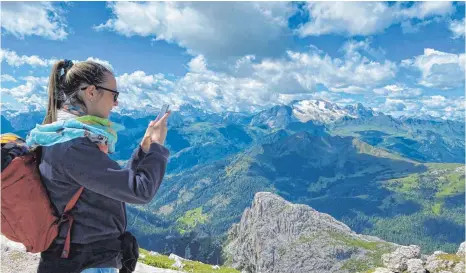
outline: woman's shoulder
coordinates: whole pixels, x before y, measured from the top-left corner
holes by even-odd
[[[99,151],[99,147],[89,139],[85,137],[79,137],[81,138],[76,138],[65,142],[59,143],[49,146],[42,146],[43,155],[46,157],[56,159],[62,159],[65,157],[70,156],[70,153],[79,153],[83,151],[87,153],[94,151],[97,152]]]

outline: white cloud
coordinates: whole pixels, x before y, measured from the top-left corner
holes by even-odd
[[[64,16],[62,15],[64,11],[49,2],[1,2],[1,17],[2,19],[1,26],[4,30],[4,32],[15,36],[22,39],[26,36],[35,35],[54,40],[65,40],[68,34],[66,22]]]
[[[411,33],[415,33],[419,31],[421,28],[430,24],[434,21],[432,20],[425,20],[427,21],[422,21],[418,23],[417,23],[410,21],[403,21],[400,25],[403,33],[407,34]]]
[[[206,60],[205,59],[203,55],[198,55],[198,56],[194,58],[189,62],[188,66],[190,71],[197,72],[203,72],[207,70]]]
[[[373,90],[376,94],[392,98],[408,98],[417,97],[421,95],[423,91],[419,88],[410,88],[403,84],[390,84],[392,85],[387,85],[381,88],[377,88]]]
[[[21,80],[26,82],[12,88],[1,88],[1,93],[11,95],[18,102],[23,106],[28,109],[35,110],[45,110],[47,103],[47,91],[48,77],[38,77],[29,76],[25,77],[22,77]]]
[[[363,55],[365,54],[370,57],[377,59],[382,59],[384,58],[386,53],[381,47],[377,48],[374,48],[370,45],[372,44],[372,40],[371,38],[367,38],[364,40],[359,41],[353,40],[349,40],[343,44],[343,45],[340,50],[341,51],[345,53],[345,56],[350,57],[354,56],[359,58]]]
[[[206,58],[202,55],[195,56],[187,65],[188,73],[182,77],[170,79],[161,74],[149,75],[142,71],[137,71],[117,76],[118,88],[121,92],[120,109],[140,109],[144,107],[158,107],[161,103],[165,102],[175,106],[185,103],[199,104],[206,109],[214,111],[257,111],[285,100],[294,97],[312,97],[317,91],[317,86],[321,86],[334,93],[364,93],[383,86],[395,76],[397,69],[395,63],[388,61],[374,61],[371,55],[384,55],[381,50],[372,49],[369,45],[370,41],[359,42],[352,41],[345,44],[341,50],[344,54],[343,58],[333,58],[312,45],[307,52],[288,51],[284,57],[277,59],[258,59],[253,55],[247,55],[237,59],[228,71],[222,72],[214,71],[210,69]],[[28,93],[35,89],[30,79],[29,83],[8,91],[12,93]],[[14,64],[27,62],[17,60],[29,60],[27,56],[19,57],[10,52],[11,58],[4,58]],[[42,63],[48,62],[42,59]]]
[[[112,65],[108,61],[99,59],[99,58],[90,57],[85,61],[91,61],[101,64],[112,71],[114,70]],[[80,61],[75,61],[78,62]]]
[[[307,53],[301,53],[288,51],[288,61],[273,61],[275,69],[270,69],[271,64],[263,63],[256,65],[257,73],[263,75],[263,78],[270,82],[278,81],[276,78],[280,79],[284,77],[289,78],[300,87],[296,92],[304,90],[309,91],[313,91],[316,84],[322,84],[330,90],[335,92],[360,93],[387,81],[395,77],[397,69],[396,65],[388,60],[381,62],[374,61],[360,54],[356,51],[348,51],[344,59],[337,58],[333,59],[329,56],[320,54],[315,49]],[[281,85],[278,87],[282,90],[288,89],[286,85]]]
[[[396,73],[396,65],[389,61],[380,62],[374,61],[360,54],[361,51],[378,52],[363,44],[356,46],[347,45],[341,49],[345,52],[345,59],[332,58],[316,48],[312,46],[308,52],[300,52],[288,51],[285,57],[278,59],[267,59],[256,61],[255,55],[249,55],[238,59],[229,73],[209,70],[206,60],[202,56],[198,56],[191,61],[188,66],[190,70],[184,77],[177,81],[174,88],[179,97],[200,103],[206,108],[216,111],[237,111],[258,110],[275,104],[300,98],[311,98],[318,93],[316,86],[323,86],[333,93],[365,93],[375,87],[384,86],[383,84],[393,78]],[[338,94],[332,97],[341,99]]]
[[[445,89],[449,89],[464,86],[465,60],[465,53],[457,54],[447,53],[428,48],[426,48],[423,55],[416,56],[415,58],[402,61],[402,66],[413,68],[421,72],[421,76],[419,80],[419,84],[427,87]]]
[[[194,56],[201,54],[211,59],[238,56],[274,50],[287,37],[283,35],[288,31],[287,20],[294,12],[291,2],[210,2],[206,3],[200,2],[117,2],[109,4],[114,16],[105,23],[94,27],[97,30],[112,30],[128,37],[135,36],[152,37],[156,40],[163,40],[171,43],[175,43],[184,48]],[[272,42],[275,47],[269,47]]]
[[[446,97],[439,95],[436,95],[425,98],[422,101],[425,107],[430,109],[434,109],[445,108],[450,102]]]
[[[465,100],[464,96],[456,97],[446,97],[438,95],[426,96],[418,98],[402,99],[387,98],[384,102],[374,107],[374,110],[379,111],[395,116],[431,116],[443,119],[464,120],[465,114]]]
[[[0,82],[17,82],[15,78],[10,75],[6,74],[2,74],[0,77]]]
[[[39,66],[42,67],[49,66],[53,65],[54,62],[58,60],[54,59],[43,59],[38,56],[35,55],[29,56],[24,55],[20,56],[14,51],[13,51],[6,49],[0,49],[0,62],[6,61],[10,66],[13,66],[18,67],[24,65],[29,65],[35,67]]]
[[[465,96],[457,97],[453,97],[447,98],[443,96],[436,95],[434,96],[426,97],[421,100],[421,107],[420,112],[437,117],[445,119],[464,119],[465,103]]]
[[[121,93],[119,100],[119,108],[130,110],[140,110],[146,108],[158,108],[164,103],[168,103],[172,105],[179,105],[182,103],[177,98],[176,94],[172,93],[174,84],[173,82],[165,78],[164,74],[148,75],[142,71],[136,71],[130,74],[126,73],[116,77],[118,89]]]
[[[20,56],[14,51],[7,49],[0,49],[0,62],[6,61],[10,66],[17,67],[25,65],[29,65],[33,67],[49,67],[51,68],[53,64],[59,60],[55,58],[45,59],[40,57],[36,55],[29,56],[25,55]],[[111,65],[109,61],[103,60],[93,57],[88,57],[86,61],[91,61],[99,63],[105,66],[111,70],[113,70],[113,66]],[[80,60],[73,60],[74,63],[80,62]]]
[[[395,112],[401,112],[405,111],[407,107],[403,100],[387,98],[384,104],[385,112],[389,112],[393,114]]]
[[[404,4],[399,2],[391,5],[386,2],[307,2],[305,6],[305,10],[309,15],[309,21],[298,28],[297,32],[301,37],[312,36],[317,36],[327,34],[339,34],[351,36],[360,35],[371,35],[383,32],[387,28],[394,24],[404,23],[404,29],[409,24],[411,25],[413,19],[422,20],[429,18],[448,15],[455,11],[454,5],[450,2],[417,2],[408,7]]]
[[[449,25],[449,28],[450,30],[453,34],[452,38],[455,39],[457,39],[465,36],[465,18],[462,19],[464,20],[452,20]]]

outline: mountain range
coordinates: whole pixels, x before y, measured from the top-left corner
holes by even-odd
[[[378,112],[359,104],[343,107],[331,102],[319,100],[303,100],[275,106],[257,113],[213,113],[188,105],[183,105],[170,116],[166,145],[171,151],[166,177],[154,200],[147,206],[128,206],[129,229],[137,235],[142,247],[164,253],[171,253],[215,264],[219,262],[228,231],[232,225],[240,221],[242,213],[252,202],[257,192],[272,192],[291,202],[308,205],[341,221],[358,233],[377,236],[381,239],[400,244],[416,244],[422,246],[423,251],[442,250],[452,252],[464,238],[464,157],[464,123],[458,121],[408,117],[395,117]],[[114,159],[123,165],[137,145],[150,121],[157,114],[136,112],[128,112],[124,115],[115,113],[111,119],[126,126],[126,130],[120,132]],[[11,131],[25,136],[29,130],[42,121],[44,112],[21,113],[11,111],[2,113],[2,133]]]

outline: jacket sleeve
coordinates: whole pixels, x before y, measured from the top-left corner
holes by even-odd
[[[131,169],[134,170],[138,165],[140,161],[144,158],[146,154],[142,149],[140,145],[138,145],[138,146],[133,152],[131,157],[128,161],[126,167]]]
[[[63,161],[65,172],[71,179],[85,188],[100,194],[123,202],[137,204],[145,204],[150,202],[155,195],[161,183],[165,173],[169,151],[164,147],[156,143],[152,143],[148,152],[143,157],[133,158],[141,155],[138,151],[134,153],[128,168],[121,168],[118,163],[112,160],[93,143],[88,138],[83,138],[82,141],[77,142],[72,145],[66,150]]]

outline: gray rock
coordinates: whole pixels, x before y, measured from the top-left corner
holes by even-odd
[[[466,251],[466,242],[462,242],[464,243],[461,243],[458,250],[456,254],[459,256],[463,257],[464,258],[466,254],[465,255]]]
[[[180,259],[175,259],[175,263],[171,266],[173,267],[181,269],[183,269],[184,265],[181,261]]]
[[[178,256],[175,254],[171,253],[169,256],[169,259],[177,261],[176,260],[186,261],[188,259],[181,258],[183,257]]]
[[[415,245],[411,245],[409,246],[402,246],[398,248],[393,252],[388,254],[384,254],[382,257],[382,261],[385,267],[395,272],[406,271],[408,267],[407,262],[410,259],[420,259],[420,247]]]
[[[456,265],[455,266],[453,269],[453,273],[465,273],[466,271],[466,266],[464,262],[462,261],[460,262]]]
[[[423,266],[423,261],[420,259],[409,259],[406,264],[407,264],[407,273],[425,273],[426,271]]]
[[[464,263],[463,261],[461,262],[456,262],[450,258],[447,257],[455,254],[448,254],[444,252],[439,251],[435,251],[433,255],[429,256],[426,262],[425,267],[429,272],[451,271],[455,271],[464,272],[464,267],[463,265],[463,269],[459,268],[457,268],[458,264]],[[444,255],[448,255],[446,258],[442,256]]]
[[[386,242],[376,237],[356,234],[346,225],[327,214],[319,212],[308,206],[299,204],[293,204],[274,194],[266,192],[260,192],[255,195],[252,206],[244,211],[240,222],[233,225],[229,231],[228,238],[224,251],[231,262],[228,265],[249,273],[279,273],[283,272],[290,273],[316,273],[351,272],[343,267],[350,263],[359,262],[375,267],[377,263],[373,259],[374,254],[380,255],[385,252],[390,252],[396,249],[397,245]],[[368,243],[378,248],[376,253],[365,247]]]
[[[384,268],[376,268],[374,272],[372,273],[394,273],[394,272],[388,269]]]
[[[2,235],[0,235],[1,247],[2,252],[1,255],[1,265],[0,272],[5,273],[36,273],[37,271],[38,264],[40,260],[40,253],[34,254],[25,252],[25,248],[22,244],[11,241]],[[182,273],[184,272],[172,270],[157,268],[147,265],[141,263],[137,263],[134,273]]]

